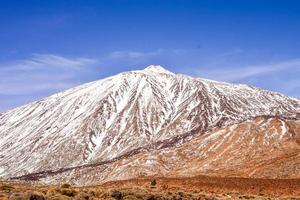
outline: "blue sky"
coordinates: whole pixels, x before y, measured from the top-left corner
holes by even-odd
[[[0,0],[0,111],[4,111],[12,108],[89,81],[100,79],[119,72],[134,69],[141,69],[151,64],[159,64],[171,71],[190,75],[196,77],[200,77],[223,81],[244,83],[279,92],[295,97],[300,99],[300,1],[294,0],[183,0],[110,0],[104,1],[80,0]]]

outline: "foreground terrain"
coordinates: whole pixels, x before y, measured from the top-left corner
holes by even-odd
[[[187,178],[169,178],[149,177],[120,181],[108,182],[104,184],[91,186],[77,187],[66,184],[52,186],[32,184],[24,182],[1,182],[0,187],[0,199],[3,200],[9,199],[14,200],[32,199],[30,200],[57,199],[81,199],[85,200],[94,199],[123,199],[132,200],[139,199],[143,200],[168,199],[172,200],[195,199],[215,200],[218,199],[300,199],[300,179],[262,179],[240,178],[226,178],[202,176]]]

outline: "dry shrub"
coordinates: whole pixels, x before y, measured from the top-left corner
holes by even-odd
[[[94,189],[89,189],[87,192],[89,196],[94,197],[96,197],[96,190]]]
[[[8,198],[7,194],[0,193],[0,200],[8,200]]]
[[[127,200],[138,200],[140,199],[133,195],[128,195],[126,196],[122,199]]]
[[[47,200],[72,200],[72,198],[70,197],[58,194],[57,194],[53,196],[49,196],[48,195]]]
[[[154,195],[150,195],[146,197],[146,200],[157,200],[157,199]]]
[[[9,200],[28,200],[29,199],[28,194],[24,193],[14,193],[10,195]]]
[[[62,192],[65,190],[69,190],[67,189],[51,188],[47,191],[46,198],[48,200],[70,200],[73,198],[68,196],[67,195],[63,195]],[[66,193],[68,193],[67,191]]]
[[[71,184],[65,183],[61,185],[61,188],[70,188],[72,186],[70,185]]]
[[[53,196],[59,193],[58,192],[55,188],[52,188],[48,189],[48,190],[46,194],[46,196]]]
[[[77,191],[73,189],[62,189],[60,193],[63,195],[70,197],[75,197],[77,193]]]
[[[90,189],[85,192],[86,193],[91,197],[103,198],[109,195],[104,191],[100,189],[94,188],[92,189]]]
[[[9,192],[14,189],[14,187],[9,185],[1,185],[0,188],[1,191],[4,191]]]
[[[76,197],[76,199],[81,200],[89,200],[90,199],[89,194],[88,194],[84,192],[79,192]]]
[[[35,193],[31,193],[29,196],[29,200],[45,200],[45,199],[44,195],[40,193],[34,192]]]
[[[115,190],[114,190],[110,192],[110,196],[116,199],[117,200],[119,200],[123,199],[123,193],[119,191]]]
[[[151,181],[150,185],[154,187],[155,185],[156,187],[157,181],[155,179]]]

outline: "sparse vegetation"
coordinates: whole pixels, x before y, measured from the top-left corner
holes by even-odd
[[[70,188],[72,186],[70,185],[71,184],[65,183],[61,185],[61,188]]]
[[[1,191],[8,191],[8,192],[13,189],[14,189],[14,187],[9,185],[1,185],[0,188]]]
[[[26,193],[22,193],[18,192],[19,193],[14,193],[9,196],[9,200],[28,200],[28,195]]]
[[[113,192],[112,190],[110,196],[118,200],[119,200],[123,199],[123,195],[122,192],[113,190]]]
[[[31,193],[33,194],[30,194],[29,200],[45,200],[45,198],[43,194],[35,193]]]
[[[75,197],[77,193],[77,191],[72,189],[62,189],[61,192],[61,194],[69,197]]]
[[[158,184],[157,183],[155,179],[153,180],[152,180],[150,184],[151,186],[151,188],[156,188],[154,187]]]
[[[67,184],[63,184],[60,186],[55,186],[35,185],[24,183],[9,183],[0,182],[0,200],[214,200],[221,199],[219,200],[240,199],[260,199],[262,200],[271,199],[275,196],[260,193],[252,194],[248,193],[217,190],[208,190],[204,188],[193,188],[185,189],[176,183],[165,182],[159,179],[159,185],[157,179],[149,179],[142,183],[140,182],[134,186],[132,185],[119,185],[115,182],[109,186],[101,185],[103,186],[76,187]],[[298,199],[294,196],[286,199]],[[155,187],[154,190],[149,187],[149,182],[151,187]]]
[[[89,200],[90,198],[89,194],[86,193],[82,191],[83,192],[78,193],[77,198],[77,199],[84,200]]]

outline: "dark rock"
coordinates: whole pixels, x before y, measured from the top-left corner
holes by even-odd
[[[29,199],[32,200],[45,200],[44,196],[43,195],[35,194],[31,194]]]
[[[123,199],[123,195],[122,192],[118,191],[112,191],[110,195],[112,197],[118,200],[122,200]]]

